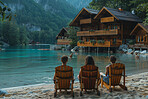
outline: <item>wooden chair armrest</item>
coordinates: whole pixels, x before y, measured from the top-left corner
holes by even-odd
[[[74,78],[71,79],[72,81],[73,84],[75,79]]]
[[[56,81],[56,79],[53,79],[54,84]]]
[[[54,83],[57,83],[57,80],[60,78],[56,77],[53,79]]]
[[[100,80],[102,78],[98,77],[97,80]]]
[[[56,79],[53,79],[55,85],[56,81],[57,83]]]

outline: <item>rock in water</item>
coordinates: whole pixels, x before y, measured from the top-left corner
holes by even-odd
[[[122,44],[121,46],[120,44],[119,50],[122,50],[123,52],[123,49],[128,49],[128,45],[124,44]]]
[[[131,53],[133,50],[132,49],[128,49],[128,53]]]
[[[0,96],[5,96],[3,95],[7,94],[7,91],[1,90],[0,91]]]

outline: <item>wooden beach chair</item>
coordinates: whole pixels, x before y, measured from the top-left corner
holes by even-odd
[[[57,94],[57,90],[60,90],[61,93],[61,90],[65,90],[67,92],[68,89],[71,89],[71,93],[74,98],[73,86],[74,80],[73,72],[73,68],[69,66],[59,66],[55,68],[55,78],[54,76],[55,90],[54,96],[55,98]]]
[[[122,89],[127,90],[127,87],[125,85],[125,65],[120,63],[116,63],[112,64],[109,68],[109,84],[107,84],[107,83],[103,81],[103,77],[101,74],[101,88],[103,88],[103,84],[107,89],[109,89],[110,92],[112,92],[112,87],[115,88],[115,86],[120,86]],[[122,80],[123,84],[121,84],[121,79],[123,76],[123,82]]]
[[[81,91],[80,92],[80,96],[82,96],[82,92],[85,88],[85,91],[90,90],[96,90],[98,95],[100,95],[100,93],[98,89],[98,87],[100,83],[100,75],[98,67],[89,65],[85,66],[82,66],[81,68],[80,81],[80,85]]]

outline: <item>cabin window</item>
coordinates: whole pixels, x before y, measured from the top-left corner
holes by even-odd
[[[140,42],[140,36],[138,36],[138,42]]]
[[[147,36],[145,36],[145,42],[147,42]]]
[[[147,36],[144,37],[144,42],[147,42],[147,38],[146,40]]]
[[[116,29],[118,29],[118,26],[116,24]]]
[[[143,42],[143,36],[141,36],[141,42]]]
[[[90,39],[86,38],[86,42],[90,41],[88,40]]]
[[[107,28],[110,29],[118,29],[118,24],[108,24]]]

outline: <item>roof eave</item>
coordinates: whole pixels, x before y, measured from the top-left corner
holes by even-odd
[[[106,7],[103,7],[99,12],[94,18],[95,20],[97,18],[104,9],[109,12],[112,16],[118,20],[119,20],[116,16],[111,13]]]

